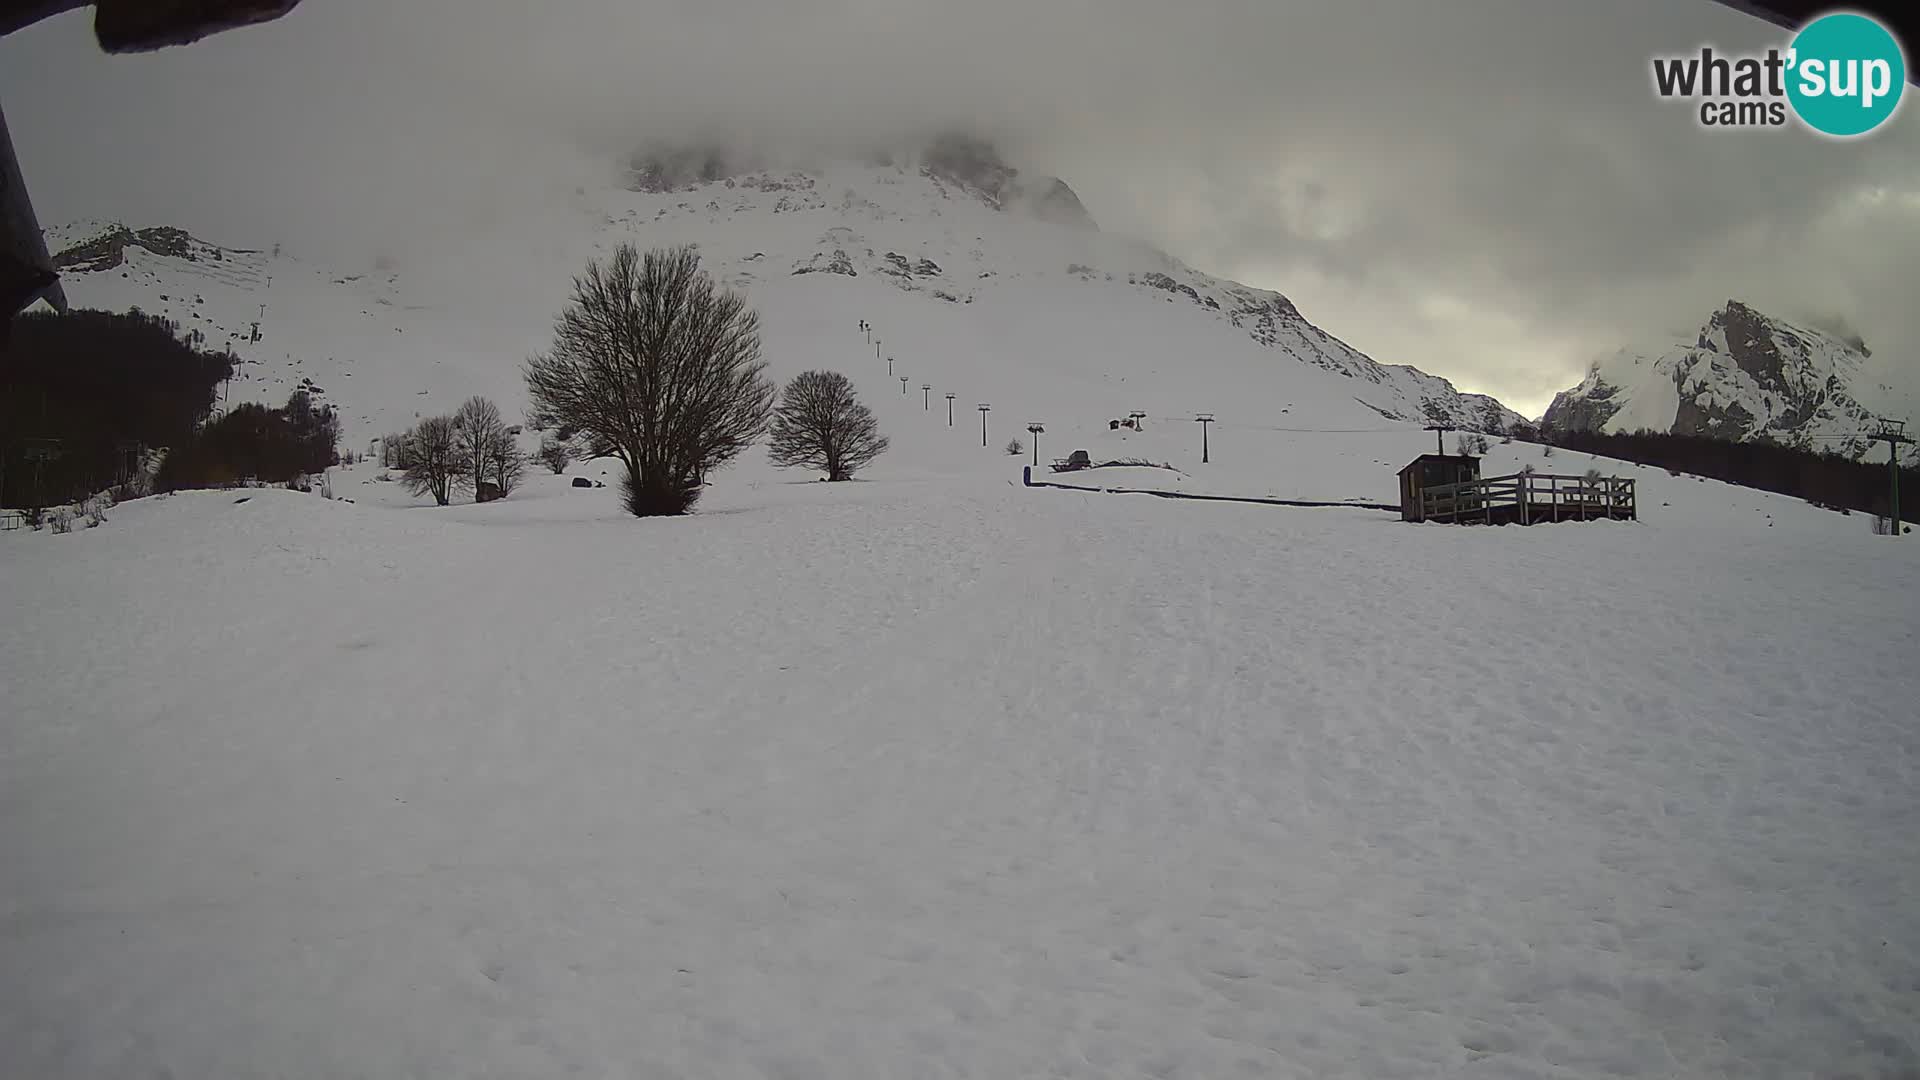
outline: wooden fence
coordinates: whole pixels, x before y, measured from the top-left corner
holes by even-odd
[[[1518,473],[1426,488],[1421,493],[1422,520],[1467,524],[1535,524],[1551,522],[1599,520],[1637,520],[1635,481],[1630,478]]]
[[[1096,493],[1145,494],[1163,498],[1202,501],[1212,501],[1295,507],[1326,508],[1352,508],[1390,512],[1398,511],[1400,507],[1387,504],[1363,501],[1295,500],[1269,497],[1235,496],[1100,486],[1086,486],[1032,480],[1032,466],[1023,466],[1023,486]]]

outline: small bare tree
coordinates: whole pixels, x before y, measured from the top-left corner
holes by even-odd
[[[543,435],[536,455],[539,461],[557,475],[563,473],[575,456],[574,450],[568,443],[550,432]]]
[[[487,398],[478,395],[468,398],[453,415],[458,453],[468,484],[478,490],[481,484],[490,482],[489,474],[501,443],[510,439],[505,433],[505,425],[498,407]]]
[[[766,430],[774,394],[761,360],[758,318],[738,293],[716,288],[690,247],[651,250],[643,256],[623,243],[605,264],[593,263],[574,282],[572,298],[556,322],[552,349],[527,361],[525,374],[536,417],[566,433],[579,433],[587,457],[616,456],[625,465],[624,488],[628,511],[638,516],[686,513],[698,498],[705,474],[736,457]]]
[[[508,495],[521,484],[525,477],[528,459],[526,454],[520,450],[514,437],[504,434],[495,440],[487,458],[486,467],[487,479],[496,486],[501,497]]]
[[[1009,440],[1004,449],[1009,456],[1016,456],[1025,452],[1026,448],[1024,443],[1016,437]]]
[[[868,407],[858,401],[848,378],[840,373],[816,370],[801,373],[786,386],[773,416],[770,443],[770,457],[775,465],[783,467],[809,467],[824,470],[829,481],[845,481],[888,449],[889,439],[878,433],[876,421]]]
[[[453,418],[449,416],[423,418],[405,437],[406,461],[403,483],[408,491],[416,495],[431,494],[439,506],[449,505],[454,489],[470,483],[471,477],[464,469]]]

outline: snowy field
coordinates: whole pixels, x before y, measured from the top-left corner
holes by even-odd
[[[569,276],[619,243],[699,243],[707,265],[759,309],[775,378],[822,366],[849,374],[894,446],[858,484],[824,485],[767,467],[762,449],[720,474],[691,519],[633,521],[616,494],[543,474],[501,504],[426,507],[365,465],[332,474],[338,502],[280,491],[187,494],[121,505],[92,531],[1,534],[0,771],[0,1077],[720,1077],[839,1080],[921,1077],[1920,1077],[1920,603],[1920,549],[1799,501],[1524,443],[1493,445],[1482,472],[1619,473],[1637,480],[1642,521],[1496,529],[1406,525],[1375,510],[1282,508],[1024,487],[1006,441],[1041,421],[1038,480],[1234,496],[1397,502],[1396,470],[1435,443],[1405,417],[1460,398],[1428,375],[1375,365],[1309,325],[1234,310],[1253,296],[1121,239],[1014,220],[909,173],[837,170],[812,183],[656,195],[596,191],[517,222],[525,243],[357,274],[255,251],[184,261],[147,253],[68,283],[79,304],[160,312],[245,354],[232,396],[278,404],[298,385],[343,409],[349,450],[481,392],[521,415],[520,359],[543,346]],[[1052,475],[1044,463],[1073,451],[1168,465]],[[853,273],[793,272],[844,253]],[[1216,412],[1204,463],[1195,411]],[[1144,431],[1108,428],[1140,409]],[[616,481],[598,461],[570,473]]]
[[[363,468],[335,478],[352,505],[279,491],[189,494],[125,504],[98,530],[0,540],[0,1074],[9,1077],[1355,1077],[1891,1077],[1920,1071],[1919,550],[1869,533],[1863,520],[1648,470],[1647,521],[1524,528],[1413,526],[1361,509],[1283,509],[1017,487],[1018,461],[972,444],[980,469],[950,473],[886,410],[904,452],[863,484],[806,484],[750,463],[722,474],[693,519],[625,520],[612,487],[577,491],[546,475],[501,505],[421,508]]]

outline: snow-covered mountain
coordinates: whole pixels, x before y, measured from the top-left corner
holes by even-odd
[[[1650,350],[1624,349],[1594,364],[1581,384],[1556,396],[1544,417],[1546,424],[1563,429],[1623,432],[1647,430],[1739,440],[1760,439],[1858,457],[1873,445],[1865,436],[1879,427],[1882,418],[1905,419],[1895,414],[1889,388],[1875,385],[1864,376],[1865,344],[1758,311],[1736,300],[1710,316],[1693,341]]]
[[[972,402],[995,400],[1039,418],[1105,428],[1109,416],[1210,411],[1221,417],[1348,429],[1437,419],[1470,430],[1499,430],[1522,418],[1498,403],[1408,366],[1381,364],[1311,323],[1285,296],[1204,275],[1146,244],[1103,232],[1064,180],[1023,174],[978,139],[946,138],[912,153],[785,165],[700,147],[651,148],[637,155],[622,180],[530,209],[518,235],[534,241],[488,246],[485,236],[427,262],[403,260],[348,270],[317,265],[276,247],[222,248],[173,229],[90,222],[49,230],[49,242],[75,304],[166,315],[216,348],[229,342],[244,361],[233,395],[271,401],[304,386],[337,403],[355,434],[370,435],[476,392],[518,401],[518,363],[545,343],[573,273],[617,244],[696,244],[715,277],[747,292],[764,319],[768,358],[777,375],[808,366],[845,366],[838,324],[872,321],[916,383],[929,378]]]

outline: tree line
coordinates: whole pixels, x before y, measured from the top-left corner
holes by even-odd
[[[1798,498],[1829,508],[1888,516],[1891,480],[1889,464],[1852,459],[1832,452],[1820,453],[1763,441],[1734,442],[1691,435],[1678,435],[1646,431],[1614,434],[1546,428],[1537,433],[1541,441],[1551,446],[1651,465]],[[1907,522],[1920,522],[1920,469],[1905,467],[1900,470],[1901,516]]]
[[[315,405],[306,391],[295,391],[281,408],[272,408],[252,402],[240,404],[201,426],[167,453],[154,482],[157,490],[164,491],[225,486],[249,478],[263,483],[280,484],[321,473],[339,463],[340,420],[332,405]]]
[[[29,510],[77,501],[125,482],[142,451],[187,444],[213,411],[219,386],[233,375],[233,356],[204,350],[180,339],[176,324],[138,312],[118,313],[82,309],[60,314],[34,312],[15,316],[0,355],[0,506]]]

